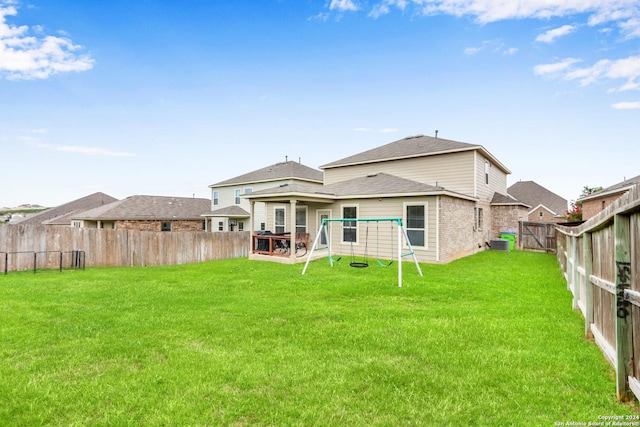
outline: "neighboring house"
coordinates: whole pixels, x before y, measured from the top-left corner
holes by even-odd
[[[71,226],[85,228],[128,229],[146,231],[205,231],[206,222],[202,216],[210,211],[210,199],[157,196],[136,195],[82,213],[71,217]]]
[[[447,262],[486,248],[492,239],[505,231],[517,232],[519,220],[526,219],[527,205],[507,195],[507,176],[511,172],[483,146],[424,136],[406,138],[320,166],[324,173],[324,185],[320,187],[301,184],[274,187],[250,193],[242,196],[253,204],[266,203],[266,229],[278,233],[283,232],[308,233],[310,247],[323,218],[372,218],[391,217],[402,218],[418,260],[424,262]],[[333,251],[347,255],[352,251],[362,253],[367,250],[375,257],[392,258],[395,252],[393,239],[388,231],[380,231],[381,224],[364,223],[333,225],[328,237]],[[295,254],[291,254],[287,261],[296,263]],[[250,258],[261,259],[262,255],[252,254]]]
[[[541,186],[533,181],[520,181],[508,187],[508,194],[531,207],[528,213],[528,222],[555,223],[566,222],[566,214],[568,207],[568,201],[560,196]]]
[[[56,207],[50,208],[28,216],[23,219],[16,221],[11,220],[10,224],[29,225],[70,225],[69,215],[79,215],[84,212],[119,200],[104,193],[98,192],[73,201],[72,201]]]
[[[211,231],[241,231],[249,229],[250,207],[250,202],[240,196],[257,191],[285,185],[302,184],[321,187],[323,183],[323,172],[293,161],[286,161],[268,166],[215,184],[210,185],[212,197],[211,202],[211,211],[205,215]],[[253,230],[264,230],[266,225],[266,217],[264,203],[257,203],[254,207],[254,213]]]
[[[582,202],[582,219],[586,220],[596,215],[628,191],[632,187],[640,183],[640,176],[636,176],[603,189],[597,192],[581,198],[576,201],[578,202]]]

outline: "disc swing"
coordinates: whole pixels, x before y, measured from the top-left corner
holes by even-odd
[[[368,224],[367,222],[365,237],[365,245],[363,257],[361,261],[357,261],[355,256],[354,245],[353,243],[355,239],[351,238],[351,261],[349,265],[354,268],[366,268],[369,266],[368,261]]]
[[[380,258],[379,253],[379,222],[376,222],[376,263],[381,267],[390,267],[393,262],[392,258],[388,263],[383,262]],[[393,254],[394,249],[393,240],[394,242],[393,229],[393,222],[390,222],[390,231],[391,253]]]

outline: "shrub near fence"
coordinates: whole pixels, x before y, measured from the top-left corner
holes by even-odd
[[[231,258],[247,257],[249,252],[249,232],[151,232],[145,231],[78,228],[62,226],[20,225],[0,226],[0,252],[48,252],[85,251],[85,266],[150,266],[184,264]],[[18,261],[19,257],[13,257],[17,261],[12,261],[10,256],[8,271],[25,270],[23,264]]]
[[[585,318],[585,331],[588,338],[593,337],[605,356],[616,369],[618,398],[625,402],[633,397],[640,398],[640,281],[638,274],[640,266],[640,186],[639,184],[599,214],[577,227],[557,226],[557,257],[566,277],[568,286],[573,295],[573,307],[581,311]]]

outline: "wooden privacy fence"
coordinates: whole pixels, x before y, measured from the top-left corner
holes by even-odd
[[[519,221],[519,247],[525,250],[536,250],[550,252],[556,252],[556,238],[555,223],[542,223]]]
[[[17,253],[85,251],[85,266],[150,266],[184,264],[231,258],[247,257],[249,253],[249,231],[235,232],[153,232],[146,231],[76,228],[65,226],[22,225],[0,226],[0,253]],[[6,259],[3,255],[0,259],[0,269],[11,271],[25,269],[20,257],[9,257],[7,266],[3,265]]]
[[[633,396],[640,398],[640,282],[638,274],[640,266],[640,185],[635,187],[599,214],[577,227],[557,226],[557,257],[573,296],[573,307],[581,311],[585,319],[585,332],[587,337],[593,338],[616,370],[616,385],[618,398],[623,401],[629,401]]]

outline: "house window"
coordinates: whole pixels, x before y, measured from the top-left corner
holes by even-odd
[[[242,190],[239,189],[235,190],[235,204],[239,205],[240,203],[240,197],[241,191]]]
[[[426,233],[426,205],[422,204],[423,205],[406,205],[406,227],[407,235],[412,246],[423,247],[427,246],[425,237]]]
[[[162,221],[161,224],[161,231],[171,231],[171,222],[169,221]]]
[[[275,217],[274,221],[275,229],[275,233],[284,233],[285,231],[285,209],[283,208],[275,208]]]
[[[307,226],[307,208],[305,207],[297,207],[296,210],[296,233],[306,233],[307,229],[306,224]]]
[[[343,242],[357,242],[357,221],[346,221],[341,224],[343,229],[342,238]],[[357,218],[357,206],[343,206],[342,210],[343,218]]]
[[[73,221],[73,227],[77,228],[81,228],[81,222],[79,221]]]
[[[239,221],[238,224],[238,229],[239,231],[243,231],[244,229],[244,223],[243,221]]]
[[[252,188],[250,187],[246,188],[245,187],[244,194],[248,194],[252,193]]]
[[[477,208],[475,209],[476,215],[476,220],[475,218],[477,232],[478,231],[482,231],[483,227],[483,208]]]
[[[542,219],[543,219],[544,215],[544,214],[543,212],[539,212],[539,218]]]
[[[260,230],[264,230],[262,231],[266,230],[266,223],[262,222],[260,224]]]
[[[219,221],[218,224],[218,231],[224,231],[224,225],[223,221]]]
[[[606,204],[605,200],[602,200],[602,210],[604,210],[606,206]]]
[[[489,182],[489,173],[490,163],[487,161],[485,161],[485,182],[488,186]]]
[[[213,205],[219,205],[219,193],[218,191],[214,191],[213,194]]]

